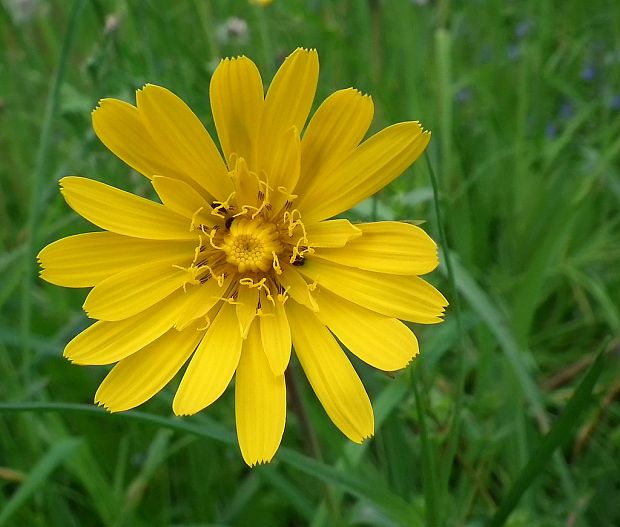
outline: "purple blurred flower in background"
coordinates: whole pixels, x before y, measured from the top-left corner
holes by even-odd
[[[583,81],[590,82],[594,80],[596,76],[597,72],[595,66],[591,63],[587,63],[582,69],[580,73],[580,77]]]
[[[515,29],[515,37],[518,39],[522,39],[526,37],[534,29],[534,25],[531,21],[525,20],[518,23]]]
[[[552,121],[551,121],[546,124],[545,131],[545,136],[550,139],[554,139],[557,137],[558,133],[558,129],[556,124]]]
[[[568,100],[564,100],[561,105],[558,114],[561,119],[565,120],[569,119],[574,116],[575,110],[573,104]]]

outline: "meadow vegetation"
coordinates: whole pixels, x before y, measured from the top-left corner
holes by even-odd
[[[241,0],[162,2],[155,0],[0,0],[0,526],[51,527],[120,526],[338,526],[342,525],[607,527],[620,524],[620,164],[620,3],[610,0],[477,0],[469,2],[389,0],[276,0],[266,8]],[[420,220],[442,247],[442,266],[431,278],[452,302],[443,325],[415,328],[423,352],[408,369],[390,376],[355,362],[373,401],[377,420],[376,437],[360,446],[349,443],[327,418],[295,362],[291,366],[299,379],[299,401],[290,406],[283,446],[271,464],[248,470],[235,443],[233,391],[198,416],[180,419],[171,414],[171,387],[137,410],[113,416],[92,405],[93,395],[107,368],[73,366],[61,356],[65,343],[89,324],[81,309],[85,291],[54,287],[37,278],[36,253],[51,240],[92,229],[66,206],[57,188],[64,175],[83,175],[147,196],[154,194],[148,181],[110,154],[91,131],[90,113],[100,98],[115,97],[134,103],[134,91],[147,82],[164,85],[184,99],[213,132],[208,95],[209,79],[221,56],[250,55],[268,81],[284,57],[298,46],[318,48],[322,68],[315,106],[332,91],[353,86],[373,96],[376,111],[371,133],[397,121],[418,120],[434,134],[427,154],[391,186],[353,210],[348,217],[355,220]],[[306,412],[312,429],[305,428],[300,412]]]

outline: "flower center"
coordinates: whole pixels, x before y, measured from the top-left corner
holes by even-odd
[[[282,251],[278,233],[274,224],[258,220],[239,218],[232,222],[229,233],[224,238],[222,248],[226,255],[226,261],[230,264],[236,266],[239,272],[266,272],[272,267],[275,256]]]

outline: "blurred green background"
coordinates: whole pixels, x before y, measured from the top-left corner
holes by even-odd
[[[443,0],[277,0],[264,8],[245,1],[70,0],[0,0],[0,479],[0,526],[341,526],[620,526],[620,264],[620,2],[600,0]],[[377,417],[377,436],[362,446],[350,444],[329,421],[305,381],[299,387],[321,451],[317,458],[294,410],[289,413],[283,445],[272,464],[248,470],[235,443],[232,392],[199,415],[183,420],[172,417],[170,388],[137,411],[111,416],[90,404],[106,368],[73,366],[61,357],[65,342],[89,324],[80,309],[86,292],[50,286],[37,279],[36,253],[52,239],[92,229],[67,208],[58,191],[57,180],[68,173],[91,177],[149,196],[150,184],[105,149],[91,130],[90,113],[100,98],[114,97],[133,102],[135,89],[148,82],[164,85],[182,97],[213,131],[207,94],[210,77],[221,56],[245,54],[256,60],[267,83],[283,58],[297,46],[317,47],[322,65],[317,102],[336,89],[354,86],[374,96],[376,111],[372,132],[397,121],[417,119],[433,132],[428,158],[436,173],[439,199],[435,199],[426,160],[422,159],[386,190],[353,210],[351,219],[426,219],[425,228],[440,241],[439,209],[446,235],[442,268],[431,278],[452,302],[443,325],[416,329],[423,352],[411,368],[391,377],[356,363],[370,394]]]

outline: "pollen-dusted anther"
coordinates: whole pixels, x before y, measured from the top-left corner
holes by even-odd
[[[305,263],[305,258],[302,254],[298,254],[293,258],[292,262],[291,262],[293,266],[303,266]]]
[[[282,249],[275,225],[266,222],[244,219],[238,219],[231,224],[229,235],[224,236],[222,249],[226,255],[226,261],[231,264],[237,266],[239,272],[267,272],[273,265],[273,253],[278,254]]]

